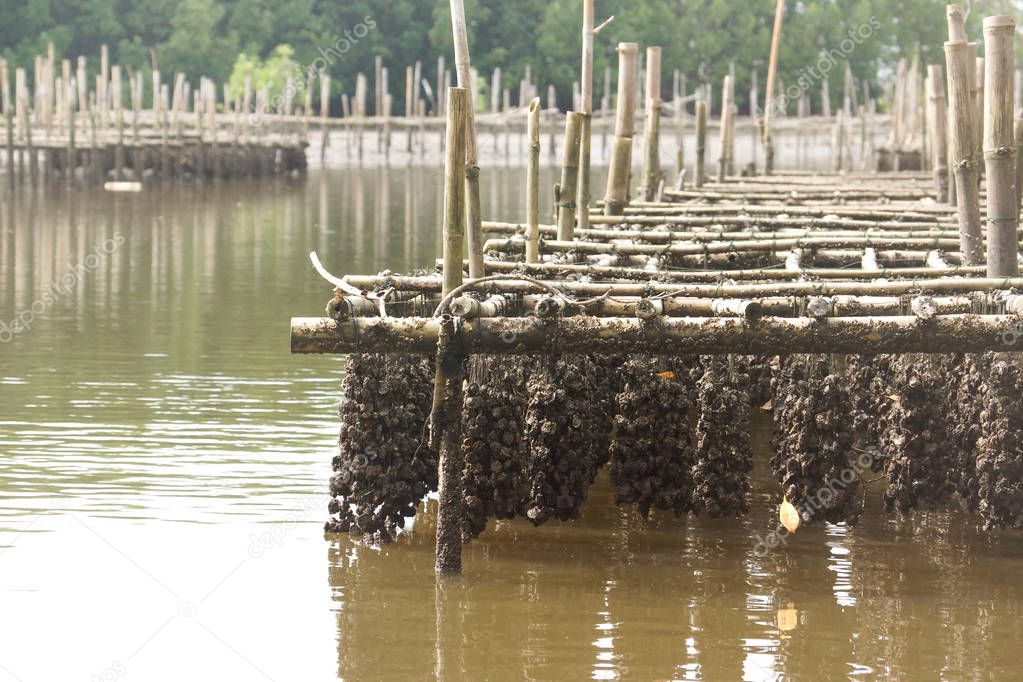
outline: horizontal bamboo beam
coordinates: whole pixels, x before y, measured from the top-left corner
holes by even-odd
[[[1011,294],[1007,289],[1023,287],[1023,278],[979,278],[948,278],[860,282],[845,281],[829,282],[795,282],[728,284],[681,284],[655,281],[622,283],[565,281],[544,280],[542,284],[568,294],[588,296],[611,295],[649,296],[664,294],[678,296],[722,298],[753,298],[783,295],[898,295],[925,292],[962,293],[974,291]],[[349,275],[344,278],[344,282],[363,290],[371,290],[381,287],[391,287],[399,291],[440,292],[441,280],[436,276]],[[538,291],[536,286],[524,281],[511,280],[504,282],[485,282],[480,284],[477,290],[498,293],[532,293]]]
[[[940,315],[924,321],[914,316],[870,317],[840,317],[823,319],[766,317],[752,323],[736,317],[668,318],[646,321],[635,318],[574,317],[543,320],[536,318],[485,318],[460,326],[453,341],[459,352],[506,354],[547,353],[623,353],[669,355],[684,355],[828,353],[872,354],[883,353],[953,353],[1007,350],[1005,336],[1015,330],[1020,319],[1014,315]],[[340,324],[328,318],[293,318],[291,324],[291,352],[310,354],[383,353],[435,353],[442,323],[442,318],[366,318]]]
[[[848,238],[882,239],[937,238],[955,239],[958,235],[958,230],[954,228],[945,230],[935,225],[928,225],[921,229],[912,230],[849,229],[823,228],[819,229],[785,228],[767,231],[753,230],[731,231],[712,229],[693,231],[668,230],[659,228],[639,230],[601,228],[577,229],[573,232],[577,238],[596,241],[601,240],[641,240],[651,243],[686,242],[705,242],[721,240],[760,240],[797,239],[813,237],[824,237],[829,239]],[[524,235],[524,225],[510,223],[486,223],[482,224],[486,233]],[[539,225],[540,235],[554,236],[558,233],[554,225]]]
[[[613,244],[598,242],[547,240],[541,242],[540,253],[561,252],[636,255],[697,255],[743,251],[777,251],[795,248],[862,246],[870,246],[883,248],[920,247],[931,249],[956,249],[960,243],[958,239],[937,237],[915,238],[814,236],[795,238],[770,238],[750,240],[726,240],[687,244],[683,243],[657,244],[617,243]],[[524,240],[504,239],[490,239],[484,243],[484,252],[523,252],[525,248]]]

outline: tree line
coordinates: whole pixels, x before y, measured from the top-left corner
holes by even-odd
[[[247,74],[268,80],[272,88],[282,87],[271,72],[283,65],[323,68],[331,75],[333,92],[352,92],[359,71],[372,77],[375,56],[381,56],[390,73],[396,111],[403,111],[405,67],[421,59],[424,77],[436,83],[436,57],[453,55],[448,0],[183,0],[171,4],[163,0],[1,0],[0,45],[7,62],[28,68],[52,41],[59,57],[88,56],[90,73],[96,73],[100,44],[108,44],[112,61],[147,73],[154,64],[165,74],[182,71],[195,83],[201,75],[223,82]],[[729,68],[735,69],[739,104],[745,104],[752,71],[757,70],[763,88],[774,13],[773,0],[596,0],[597,21],[615,17],[596,39],[595,74],[599,81],[606,67],[616,67],[615,45],[620,41],[662,46],[666,89],[675,68],[686,76],[691,88],[704,81],[718,88]],[[944,4],[926,0],[787,0],[778,74],[784,84],[800,82],[823,59],[848,60],[855,78],[874,84],[879,73],[891,73],[898,58],[918,56],[922,63],[943,63],[942,44],[946,36]],[[577,0],[465,0],[473,65],[487,84],[492,69],[501,67],[505,84],[517,84],[530,67],[534,84],[556,85],[563,108],[578,74],[581,45],[581,2]],[[974,1],[969,24],[971,34],[980,38],[979,17],[987,10]],[[831,94],[839,102],[844,63],[831,71]]]

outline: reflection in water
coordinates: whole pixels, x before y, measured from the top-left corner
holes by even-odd
[[[775,525],[776,488],[767,475],[769,423],[757,423],[758,471],[752,515],[737,522],[655,516],[649,522],[614,506],[611,486],[602,476],[577,522],[534,528],[523,522],[496,523],[466,549],[464,577],[438,582],[433,573],[433,504],[396,544],[370,548],[343,536],[322,539],[325,490],[334,441],[341,358],[288,355],[288,317],[320,314],[330,290],[309,268],[307,254],[315,249],[332,272],[406,271],[430,265],[439,250],[442,174],[422,169],[314,172],[306,182],[155,187],[138,196],[76,192],[45,201],[26,193],[7,198],[0,213],[0,440],[0,642],[0,680],[88,678],[118,661],[137,679],[239,677],[280,679],[663,679],[998,678],[1011,676],[1020,663],[1023,542],[1016,535],[978,535],[969,519],[944,509],[899,522],[869,511],[855,530],[832,525],[802,529],[782,547],[760,556],[756,545]],[[484,174],[487,218],[522,219],[521,170]],[[210,647],[200,673],[174,653],[200,646]],[[185,630],[178,602],[197,603],[201,629]],[[66,657],[48,655],[54,637],[70,646]],[[179,583],[184,575],[195,579],[194,599]],[[120,242],[109,254],[95,250],[109,241]],[[175,591],[171,600],[149,575]],[[321,582],[325,550],[329,590]],[[27,328],[9,331],[19,317]]]

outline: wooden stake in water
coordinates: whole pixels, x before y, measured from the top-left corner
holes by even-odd
[[[1014,136],[1014,66],[1013,43],[1016,22],[1010,16],[988,16],[983,21],[985,41],[984,126],[983,146],[987,180],[987,271],[989,277],[1001,276],[1014,277],[1019,275],[1017,230],[1019,223],[1019,204],[1016,185],[1016,152]]]

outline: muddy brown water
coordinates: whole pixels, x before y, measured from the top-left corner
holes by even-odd
[[[433,574],[433,501],[398,543],[377,548],[322,534],[342,358],[288,355],[288,317],[320,314],[329,292],[306,264],[311,249],[334,271],[404,270],[430,262],[437,252],[441,185],[436,170],[314,172],[305,182],[215,187],[157,186],[137,195],[61,194],[43,201],[26,194],[0,204],[0,323],[25,322],[0,337],[0,681],[237,679],[306,680],[844,679],[1015,679],[1023,659],[1023,540],[1016,534],[984,534],[954,509],[934,510],[901,522],[881,515],[874,490],[861,525],[806,528],[774,549],[762,544],[774,527],[777,489],[766,474],[770,425],[761,413],[753,426],[758,462],[751,515],[740,520],[673,519],[669,514],[644,521],[616,506],[606,477],[598,479],[578,521],[535,528],[517,521],[492,526],[465,550],[465,576],[438,583]],[[522,215],[521,171],[505,170],[483,177],[488,216],[510,220]]]

